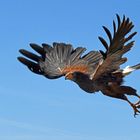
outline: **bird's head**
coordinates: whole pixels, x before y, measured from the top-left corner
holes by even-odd
[[[65,80],[70,80],[75,81],[76,80],[75,76],[75,72],[71,73],[67,73],[65,76]]]
[[[75,82],[78,82],[89,79],[89,77],[87,75],[80,72],[75,72],[71,73],[67,73],[65,76],[66,81],[67,80],[71,80]]]

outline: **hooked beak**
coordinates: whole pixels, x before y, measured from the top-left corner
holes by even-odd
[[[71,73],[69,73],[65,75],[65,80],[72,80],[73,78],[73,74]]]

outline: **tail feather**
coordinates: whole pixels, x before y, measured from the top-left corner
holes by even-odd
[[[128,66],[124,68],[122,74],[123,72],[123,76],[125,76],[136,70],[140,69],[140,62],[139,64],[132,66]]]
[[[130,67],[136,70],[140,69],[140,63],[138,64]]]

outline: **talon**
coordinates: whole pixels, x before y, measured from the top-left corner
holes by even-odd
[[[131,105],[134,111],[134,116],[135,118],[137,114],[138,116],[138,112],[139,114],[140,112],[138,109],[140,105],[136,106],[136,104],[132,104],[131,102]]]
[[[140,112],[139,107],[140,109],[140,100],[134,104],[135,103],[131,103],[127,98],[127,101],[133,109],[134,113],[134,117],[136,117],[137,114],[138,116]]]
[[[137,105],[137,108],[140,108],[140,105]]]
[[[135,106],[140,105],[140,100],[134,104]]]

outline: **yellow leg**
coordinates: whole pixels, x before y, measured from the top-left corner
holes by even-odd
[[[131,103],[128,99],[127,101],[133,109],[134,111],[134,116],[135,118],[137,114],[138,115],[140,112],[140,110],[138,110],[140,107],[140,101],[135,104]]]

